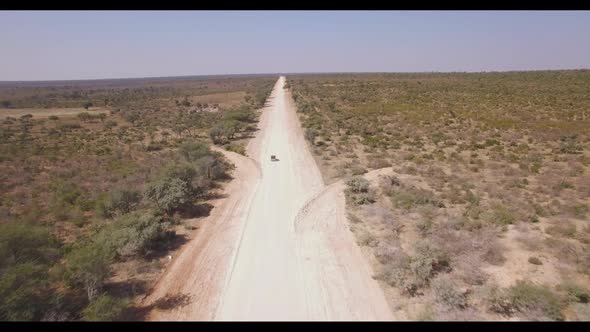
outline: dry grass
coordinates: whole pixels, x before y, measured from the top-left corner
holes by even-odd
[[[422,319],[454,320],[470,316],[486,319],[506,319],[477,300],[467,308],[442,308],[437,304],[428,283],[401,283],[398,277],[404,276],[411,281],[414,276],[403,267],[411,263],[415,243],[420,240],[430,243],[450,258],[451,282],[459,288],[469,287],[478,292],[497,282],[514,286],[518,278],[545,281],[552,285],[563,278],[582,277],[590,267],[588,220],[590,189],[590,138],[587,131],[589,124],[590,71],[556,71],[472,74],[377,74],[307,75],[288,77],[303,125],[311,133],[313,150],[324,176],[332,181],[377,168],[392,167],[390,176],[370,184],[377,189],[375,201],[349,207],[355,215],[362,216],[355,225],[356,234],[364,234],[361,229],[368,229],[379,244],[371,249],[377,260],[375,268],[386,289],[398,289],[406,293],[407,302],[423,305]],[[522,315],[534,319],[546,319],[547,315],[533,308]],[[404,300],[403,296],[390,301],[397,303]],[[559,316],[553,312],[549,316],[554,319]]]

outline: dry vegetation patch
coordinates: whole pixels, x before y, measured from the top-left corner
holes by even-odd
[[[175,252],[189,239],[201,220],[209,214],[212,207],[210,203],[231,177],[233,166],[219,153],[209,147],[214,143],[224,143],[231,150],[240,152],[240,141],[247,140],[255,129],[258,113],[276,81],[274,77],[203,77],[193,78],[55,82],[0,84],[0,114],[6,114],[0,121],[0,320],[99,320],[142,319],[131,312],[142,312],[141,308],[134,308],[135,301],[146,294],[169,260],[168,255]],[[187,302],[188,298],[180,297],[158,305],[181,305]],[[222,142],[211,131],[221,127]]]
[[[563,71],[462,74],[373,74],[301,75],[289,77],[291,90],[309,143],[328,182],[347,178],[347,199],[353,220],[350,225],[360,242],[374,258],[375,271],[394,309],[404,313],[411,318],[428,320],[499,319],[551,320],[588,318],[588,309],[583,302],[564,302],[565,291],[557,286],[568,280],[577,280],[584,290],[590,286],[589,267],[590,139],[587,130],[590,126],[590,71]],[[387,176],[377,181],[362,178],[367,170],[389,168]]]

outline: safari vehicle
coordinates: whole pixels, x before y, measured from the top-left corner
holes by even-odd
[[[275,155],[271,155],[271,161],[278,161],[278,160]]]

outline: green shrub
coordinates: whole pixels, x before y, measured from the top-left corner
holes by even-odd
[[[567,295],[568,302],[573,303],[586,303],[590,302],[590,290],[587,289],[579,285],[572,282],[567,282],[559,286],[559,288],[565,291]]]
[[[107,294],[102,294],[94,299],[82,312],[82,319],[86,321],[114,321],[118,319],[126,308],[128,304],[128,301],[114,298]]]
[[[571,222],[562,221],[557,224],[551,225],[547,227],[546,226],[545,233],[546,233],[553,236],[559,236],[563,237],[572,238],[576,235],[577,230],[575,224]]]
[[[225,148],[228,152],[229,151],[235,152],[239,154],[244,155],[246,154],[246,151],[244,146],[240,144],[231,143],[227,145],[226,144]]]
[[[448,271],[450,268],[450,258],[438,248],[426,240],[421,240],[415,244],[415,254],[412,258],[410,265],[410,268],[413,273],[414,279],[418,287],[424,287],[435,274],[441,271]]]
[[[224,137],[224,130],[222,126],[218,124],[210,129],[209,131],[209,135],[212,140],[215,144],[221,144],[225,142],[226,140]]]
[[[446,275],[441,275],[436,278],[432,281],[431,286],[435,296],[436,301],[449,307],[453,308],[464,309],[467,305],[467,300],[464,294],[459,291],[457,285]]]
[[[482,217],[485,221],[493,223],[500,225],[506,225],[511,224],[515,221],[515,217],[511,211],[503,205],[499,204],[495,204],[491,209],[483,213]]]
[[[70,182],[59,182],[55,187],[55,201],[61,202],[73,205],[77,203],[78,199],[81,197],[82,193],[80,189],[77,186]]]
[[[559,152],[563,154],[577,154],[581,153],[582,150],[583,152],[583,146],[579,144],[578,144],[574,141],[568,141],[560,143]]]
[[[228,120],[232,120],[242,122],[250,123],[256,121],[256,113],[245,105],[243,105],[238,108],[229,110],[223,113],[224,119]]]
[[[445,206],[435,198],[433,193],[427,190],[411,187],[408,188],[401,188],[398,190],[393,192],[391,196],[391,200],[393,204],[396,208],[400,208],[408,210],[418,205],[425,205],[429,204],[436,207],[440,207]]]
[[[215,144],[222,144],[227,142],[230,140],[234,139],[235,134],[242,130],[243,126],[239,121],[231,119],[225,119],[210,129],[209,134],[210,138],[212,139]]]
[[[82,121],[87,121],[93,118],[93,116],[86,112],[81,112],[83,113],[80,113],[76,116]]]
[[[312,144],[316,143],[315,142],[315,138],[319,135],[318,134],[316,130],[312,128],[306,128],[305,131],[304,135],[307,140]]]
[[[67,266],[67,270],[65,274],[66,279],[73,287],[81,287],[86,291],[89,302],[97,296],[110,272],[109,265],[113,262],[116,253],[113,247],[105,245],[99,241],[79,245],[66,255]]]
[[[169,214],[191,201],[192,197],[191,189],[188,183],[179,178],[166,177],[162,177],[148,184],[145,193],[145,197],[154,203],[161,210]]]
[[[381,276],[386,282],[392,286],[398,287],[403,293],[413,295],[418,290],[418,286],[414,282],[410,268],[411,260],[412,258],[399,249],[394,255],[390,255],[390,259],[383,268],[383,271]]]
[[[99,215],[105,218],[110,218],[122,215],[131,212],[140,203],[141,199],[140,193],[134,190],[126,189],[115,189],[106,196],[107,197],[97,201],[96,205],[96,209]]]
[[[235,167],[232,164],[228,163],[220,153],[216,152],[212,152],[211,156],[206,156],[199,159],[192,163],[190,167],[194,167],[197,171],[197,178],[205,179],[210,180],[218,180],[225,179],[229,176],[229,171]],[[202,193],[206,186],[201,180],[201,185],[196,186],[200,188],[198,188],[197,193]]]
[[[364,177],[355,176],[346,181],[346,183],[349,189],[352,193],[364,193],[368,192],[370,185],[369,181],[363,178]]]
[[[184,158],[188,161],[191,162],[207,156],[210,156],[212,153],[208,145],[202,142],[193,141],[184,142],[180,147],[179,151]]]
[[[419,220],[418,220],[416,224],[416,227],[419,233],[423,236],[427,236],[430,232],[432,228],[433,224],[432,219],[427,218],[423,218]]]
[[[587,216],[586,215],[590,209],[588,205],[583,203],[579,203],[572,207],[573,212],[576,217],[580,218],[584,218]]]
[[[364,167],[355,165],[356,166],[351,167],[351,174],[354,176],[356,176],[364,174],[368,172]]]
[[[145,213],[134,212],[123,216],[116,220],[116,222],[103,230],[95,236],[97,242],[109,248],[120,256],[146,255],[168,239],[168,231],[169,223],[163,222],[162,218]]]
[[[0,280],[0,320],[5,321],[27,321],[39,319],[44,307],[44,303],[47,299],[48,276],[46,271],[49,267],[31,262],[25,262],[1,269]]]
[[[432,305],[426,305],[419,313],[416,318],[417,321],[435,321],[436,319],[436,313],[434,309],[433,310]]]
[[[356,194],[348,195],[349,199],[353,204],[360,205],[371,204],[375,202],[376,200],[376,196],[374,192],[372,191],[368,191],[370,192],[364,192]]]
[[[563,320],[563,315],[561,311],[563,307],[563,303],[548,287],[535,285],[527,281],[517,281],[516,284],[506,289],[498,290],[494,290],[489,298],[492,310],[498,312],[505,314],[510,314],[514,312],[518,312],[524,315],[527,319],[538,320],[548,319],[551,320]]]
[[[400,250],[396,250],[393,254],[388,255],[389,259],[383,269],[382,278],[391,285],[399,288],[402,292],[413,296],[421,288],[425,287],[433,276],[440,272],[449,271],[450,267],[450,261],[448,256],[438,248],[425,240],[420,240],[415,247],[415,255],[410,257]]]
[[[48,264],[54,261],[59,255],[59,241],[52,235],[47,227],[21,220],[15,220],[0,223],[0,268],[14,264],[28,262],[34,262],[37,264]]]
[[[370,189],[370,185],[369,181],[359,176],[355,176],[346,181],[348,187],[345,191],[347,201],[357,205],[370,204],[376,202],[376,195],[374,191]]]
[[[574,185],[568,181],[567,181],[564,179],[563,179],[559,181],[555,188],[558,191],[564,189],[573,189],[574,187]]]

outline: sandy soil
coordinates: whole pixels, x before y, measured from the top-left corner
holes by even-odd
[[[281,77],[276,83],[267,108],[263,109],[258,135],[248,144],[247,151],[251,159],[239,155],[226,153],[237,167],[234,181],[226,189],[227,197],[202,224],[201,233],[194,238],[173,262],[146,302],[151,303],[166,296],[188,295],[191,299],[188,304],[165,311],[153,311],[149,318],[155,320],[387,320],[393,319],[382,290],[372,276],[371,269],[348,228],[341,182],[326,188],[314,159],[308,149],[290,96],[283,88],[285,78]],[[276,155],[279,161],[269,161],[272,154]]]

